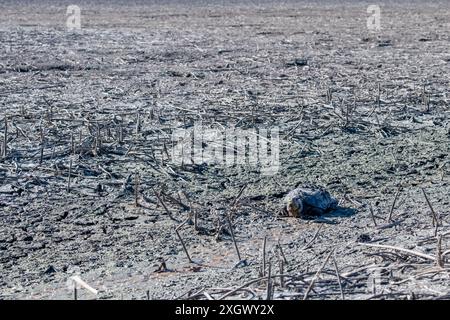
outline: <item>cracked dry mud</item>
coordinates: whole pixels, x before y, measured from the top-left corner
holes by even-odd
[[[399,299],[430,299],[449,298],[449,183],[450,120],[449,99],[450,56],[449,51],[450,7],[447,2],[381,3],[381,31],[366,30],[367,2],[352,2],[341,4],[331,1],[282,3],[239,1],[231,4],[195,2],[190,6],[174,2],[97,3],[81,2],[82,30],[69,32],[65,28],[66,6],[42,1],[19,2],[5,1],[0,12],[0,140],[4,142],[5,116],[8,131],[6,156],[0,160],[0,299],[73,299],[67,279],[77,273],[99,292],[98,299],[129,299],[220,298],[257,299],[266,297],[266,279],[232,291],[261,276],[263,240],[266,236],[266,268],[270,263],[272,275],[285,274],[283,287],[279,278],[273,278],[273,299],[301,299],[326,257],[335,250],[306,298],[314,299]],[[174,129],[190,128],[199,121],[213,128],[280,128],[280,166],[275,175],[262,175],[259,166],[249,165],[227,167],[208,163],[177,165],[165,153]],[[299,184],[320,184],[339,200],[340,209],[315,220],[294,219],[278,216],[284,196]],[[192,210],[198,213],[199,232],[189,223],[179,230],[194,263],[189,263],[174,229]],[[235,267],[239,260],[225,219],[230,210],[238,249],[248,265]],[[439,219],[436,238],[433,216],[422,189]],[[80,289],[79,299],[94,299],[90,293]],[[156,196],[157,192],[172,215],[172,220]],[[337,280],[333,257],[341,277],[342,291]],[[427,255],[420,257],[397,248],[412,250]],[[230,206],[246,184],[234,210]],[[437,255],[437,238],[441,237],[441,255]],[[286,259],[280,272],[281,258],[279,244]],[[168,270],[156,272],[164,260]],[[136,172],[140,175],[137,193],[135,179]],[[369,245],[389,245],[394,249]],[[224,226],[217,236],[218,224]]]

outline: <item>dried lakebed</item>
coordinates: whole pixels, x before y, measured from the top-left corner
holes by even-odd
[[[83,29],[70,33],[65,28],[66,8],[36,1],[25,6],[8,1],[0,14],[0,133],[2,156],[0,163],[0,299],[73,299],[69,277],[76,274],[99,291],[99,299],[199,299],[220,298],[257,299],[269,297],[277,299],[449,299],[449,174],[450,128],[449,91],[449,5],[434,2],[382,4],[382,30],[376,33],[366,30],[367,3],[336,4],[331,1],[276,4],[243,2],[227,5],[138,3],[133,5],[80,3]],[[208,128],[273,129],[279,130],[279,169],[268,175],[252,163],[230,166],[195,161],[179,164],[171,157],[172,137],[176,129],[190,130],[199,123]],[[339,209],[318,219],[294,219],[278,215],[285,195],[300,184],[322,184],[339,202]],[[197,229],[191,222],[174,229],[194,213],[197,218]],[[94,299],[88,291],[79,290],[79,299]]]

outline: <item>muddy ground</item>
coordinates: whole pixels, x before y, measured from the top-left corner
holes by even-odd
[[[381,3],[381,31],[370,31],[366,24],[368,3],[302,2],[222,2],[193,4],[138,2],[124,4],[81,2],[81,30],[67,31],[65,3],[5,1],[0,12],[0,136],[2,155],[0,162],[0,299],[73,299],[69,277],[77,274],[98,291],[98,299],[134,299],[215,298],[266,299],[269,267],[272,299],[434,299],[450,297],[449,283],[450,147],[449,79],[450,75],[450,9],[449,2]],[[174,129],[190,130],[201,121],[206,128],[279,129],[279,170],[265,175],[259,164],[223,165],[207,162],[177,163],[170,153]],[[297,219],[278,216],[285,193],[301,184],[320,184],[339,200],[340,209],[316,219]],[[189,262],[174,228],[195,212],[198,217],[198,231],[191,222],[181,227],[179,232],[193,261]],[[229,213],[242,263],[239,262],[226,217]],[[96,297],[81,288],[78,299],[92,299]],[[265,236],[267,240],[264,264],[262,250]]]

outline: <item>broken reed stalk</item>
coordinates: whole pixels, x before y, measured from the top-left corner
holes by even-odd
[[[242,261],[238,246],[236,241],[234,233],[233,228],[229,214],[226,214],[228,224],[229,228],[230,234],[232,238],[235,248],[239,261]]]
[[[327,103],[331,103],[332,101],[332,93],[331,88],[328,88],[327,91]]]
[[[345,122],[344,126],[345,128],[349,125],[350,121],[350,104],[347,104],[345,114]]]
[[[71,181],[72,165],[72,160],[70,160],[69,165],[68,179],[67,192],[70,192],[71,190]]]
[[[73,281],[74,288],[73,289],[73,298],[74,300],[78,300],[77,283],[76,285],[75,281]]]
[[[280,239],[278,239],[277,243],[277,247],[279,250],[283,259],[283,262],[284,264],[288,264],[288,262],[283,250],[281,244]]]
[[[5,114],[4,123],[4,136],[2,152],[2,157],[6,157],[7,153],[7,149],[8,133],[8,122],[7,117]]]
[[[371,111],[369,112],[368,117],[371,117],[374,113],[376,109],[380,110],[381,108],[381,86],[379,82],[378,84],[378,91],[376,99],[375,104]],[[378,122],[378,117],[377,120]]]
[[[191,220],[193,218],[194,228],[195,232],[199,230],[198,225],[198,212],[193,207],[192,203],[190,199],[185,191],[182,191],[182,193],[186,199],[188,203],[190,212],[190,216]]]
[[[430,112],[430,93],[429,95],[426,91],[426,86],[424,83],[423,87],[422,98],[422,102],[425,108],[425,112]]]
[[[163,150],[166,156],[168,161],[170,160],[170,156],[165,142],[163,142]]]
[[[426,101],[426,86],[424,83],[422,93],[422,104],[425,105]]]
[[[199,230],[198,225],[198,211],[194,208],[190,210],[193,210],[194,226],[194,230],[197,231]]]
[[[234,244],[239,261],[240,262],[242,261],[238,246],[236,241],[232,224],[231,220],[231,216],[234,212],[237,206],[239,200],[247,186],[247,184],[245,184],[241,189],[232,204],[231,207],[229,214],[226,214],[226,216],[229,228],[230,233]]]
[[[73,156],[75,152],[74,141],[74,136],[72,131],[71,136],[71,143],[70,150],[72,151],[70,151]]]
[[[82,149],[83,151],[82,144],[82,139],[83,137],[82,128],[80,128],[79,133],[79,146],[80,156],[82,153]]]
[[[135,131],[136,135],[140,133],[141,128],[140,117],[140,112],[138,112],[137,115],[136,125],[136,129]]]
[[[284,136],[284,139],[286,139],[290,137],[302,124],[303,122],[303,115],[302,110],[303,112],[303,106],[302,109],[299,111],[301,112],[300,119],[296,125]],[[300,130],[301,132],[301,127]]]
[[[258,277],[260,278],[253,279],[242,285],[229,291],[222,296],[216,299],[218,300],[222,300],[243,289],[251,285],[252,284],[257,283],[259,282],[267,279],[267,277]],[[294,278],[293,277],[293,276],[285,274],[281,275],[272,275],[271,278],[275,278],[283,276],[284,277]]]
[[[400,186],[399,188],[398,188],[393,201],[390,209],[388,217],[387,222],[391,222],[392,220],[392,215],[397,201],[401,190]]]
[[[335,257],[333,255],[333,262],[339,287],[340,289],[341,299],[343,300],[345,299],[342,285],[341,278],[337,264]]]
[[[279,265],[280,275],[283,275],[284,273],[284,263],[283,259],[279,259]],[[283,288],[284,288],[284,277],[282,276],[280,276],[280,287]]]
[[[265,236],[263,241],[262,252],[262,276],[265,276],[266,268],[266,248],[267,236]]]
[[[267,283],[266,296],[266,300],[271,300],[272,298],[272,286],[271,269],[271,265],[269,262],[268,269]]]
[[[45,137],[44,136],[44,130],[41,126],[40,131],[40,138],[41,142],[40,149],[40,159],[39,163],[42,164],[43,160],[44,146]]]
[[[313,278],[304,295],[303,300],[305,300],[308,298],[309,294],[313,288],[315,284],[315,283],[318,279],[320,274],[326,265],[327,263],[334,251],[334,247],[327,256],[326,258],[320,267],[317,271]]]
[[[189,220],[190,219],[186,219],[185,221],[180,224],[180,225],[175,228],[175,231],[182,245],[184,251],[187,257],[189,262],[191,263],[193,262],[190,256],[186,246],[179,232],[179,229],[186,224]]]
[[[382,84],[378,83],[378,89],[377,100],[377,104],[379,111],[381,108],[381,85]]]
[[[315,240],[317,237],[320,231],[324,225],[325,224],[321,224],[318,228],[317,230],[310,241],[303,247],[302,248],[301,250],[305,250],[308,249]]]
[[[123,142],[123,129],[122,124],[119,124],[118,140],[119,144],[122,144]]]
[[[372,204],[370,202],[369,204],[369,208],[371,216],[373,222],[375,227],[377,227],[377,225],[375,217],[373,210]]]
[[[442,253],[442,248],[441,244],[442,240],[442,235],[439,235],[437,238],[437,244],[436,259],[436,263],[438,267],[443,268],[444,266],[444,261]]]
[[[434,209],[431,204],[427,195],[424,188],[421,188],[424,195],[426,201],[431,211],[432,215],[432,224],[435,228],[435,235],[434,233],[435,237],[437,234],[439,223],[438,216],[434,210]]]
[[[98,125],[97,124],[96,133],[95,143],[94,152],[95,156],[96,156],[100,153],[101,145],[102,145],[101,136],[100,126]]]
[[[139,201],[138,203],[139,193],[140,181],[140,177],[139,173],[136,173],[135,176],[134,196],[135,198],[135,207],[139,207]]]
[[[357,244],[359,245],[371,247],[394,250],[405,253],[425,259],[429,260],[434,261],[436,260],[434,256],[428,255],[421,252],[416,251],[403,248],[394,246],[377,244],[370,243],[366,243],[358,242]]]
[[[159,202],[163,207],[167,214],[168,214],[169,218],[176,221],[176,220],[172,215],[172,214],[162,199],[160,195],[157,191],[154,191],[155,194]]]
[[[42,164],[43,160],[44,147],[45,146],[41,145],[40,152],[40,158],[39,163]]]
[[[376,287],[377,287],[375,278],[373,276],[372,280],[372,284],[371,282],[372,288],[372,294],[375,296],[377,293]]]
[[[247,186],[247,184],[244,184],[244,185],[240,190],[238,194],[231,205],[230,215],[232,215],[233,214],[242,195]],[[231,217],[230,218],[231,220]]]

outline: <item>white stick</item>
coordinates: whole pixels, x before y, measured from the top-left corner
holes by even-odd
[[[93,288],[80,278],[79,276],[75,275],[76,276],[72,276],[71,279],[73,282],[84,288],[93,294],[96,295],[98,294],[98,290],[97,290]]]

